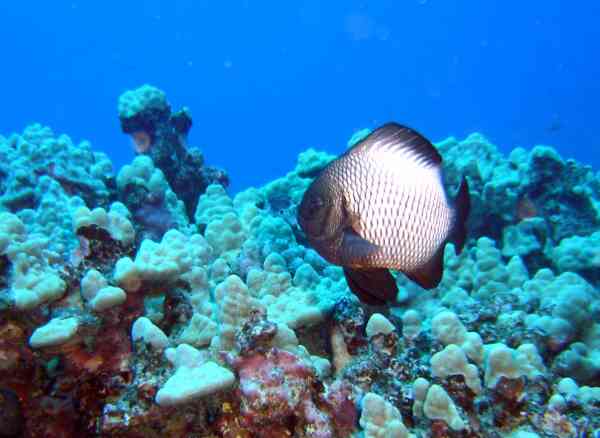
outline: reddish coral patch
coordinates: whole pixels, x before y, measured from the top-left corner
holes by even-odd
[[[150,148],[152,144],[152,140],[150,135],[145,131],[136,131],[131,134],[132,139],[134,144],[134,149],[139,153],[146,153]]]

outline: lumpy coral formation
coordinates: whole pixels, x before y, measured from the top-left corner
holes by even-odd
[[[398,273],[399,295],[393,308],[365,308],[349,293],[341,269],[330,265],[308,246],[295,220],[295,210],[305,189],[333,156],[313,150],[301,153],[292,172],[259,188],[249,188],[232,197],[225,189],[226,174],[203,165],[201,155],[184,144],[192,121],[186,108],[173,114],[163,91],[147,85],[121,95],[118,111],[123,130],[134,137],[138,156],[114,176],[109,158],[37,124],[0,141],[0,152],[10,164],[0,169],[0,436],[233,437],[582,437],[600,433],[600,302],[597,243],[600,220],[600,177],[587,167],[561,157],[551,148],[516,149],[506,158],[479,133],[460,141],[450,138],[438,144],[446,164],[450,192],[462,173],[469,179],[473,206],[466,249],[458,257],[450,245],[445,252],[445,274],[438,288],[425,292]],[[367,134],[361,130],[350,144]]]
[[[212,167],[204,166],[204,160],[200,150],[193,148],[188,148],[186,144],[187,135],[192,125],[191,112],[185,107],[173,113],[164,91],[147,84],[136,89],[124,92],[119,98],[118,110],[122,131],[131,135],[138,153],[151,158],[154,165],[162,171],[171,188],[185,205],[187,214],[191,216],[194,212],[199,197],[211,183],[218,183],[227,186],[229,181],[227,175],[223,170]]]

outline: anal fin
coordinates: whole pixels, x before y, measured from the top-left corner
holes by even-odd
[[[353,269],[345,267],[343,269],[349,287],[354,294],[364,303],[374,305],[383,305],[395,300],[398,292],[398,289],[394,278],[389,270],[381,268],[373,269]]]
[[[446,242],[444,242],[428,262],[422,266],[417,270],[410,272],[405,272],[405,275],[424,289],[431,289],[438,286],[443,276],[443,265]]]

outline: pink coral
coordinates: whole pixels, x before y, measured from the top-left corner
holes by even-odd
[[[323,402],[328,406],[328,410],[331,414],[333,423],[341,436],[352,431],[358,422],[358,414],[355,403],[351,384],[346,381],[340,380],[336,380],[328,387],[326,392],[323,396]]]
[[[329,438],[334,436],[333,426],[329,414],[318,406],[320,387],[312,368],[295,355],[286,351],[272,348],[265,353],[253,353],[249,355],[235,358],[228,357],[228,361],[238,372],[240,383],[239,389],[241,402],[241,413],[252,427],[259,427],[271,424],[289,424],[302,428],[306,436],[317,438]]]

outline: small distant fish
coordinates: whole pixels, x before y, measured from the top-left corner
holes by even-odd
[[[399,270],[427,290],[438,285],[443,274],[443,257],[445,244],[450,241],[454,242],[458,251],[463,249],[466,233],[465,223],[470,209],[470,200],[467,182],[463,177],[458,193],[453,201],[449,200],[443,187],[441,165],[442,159],[435,147],[425,138],[413,130],[395,123],[389,123],[377,129],[327,166],[308,188],[298,208],[298,221],[310,244],[330,263],[342,266],[350,289],[364,302],[371,304],[384,304],[395,300],[398,292],[396,282],[389,269]]]
[[[559,118],[554,118],[551,122],[547,128],[547,131],[552,133],[560,131],[562,127],[562,124]]]

